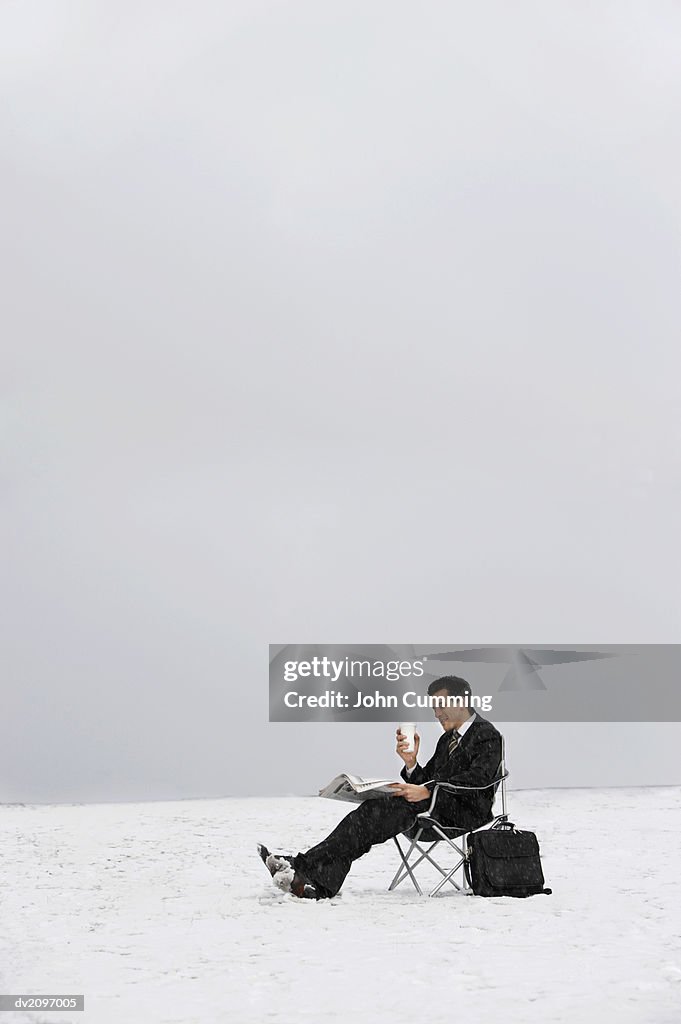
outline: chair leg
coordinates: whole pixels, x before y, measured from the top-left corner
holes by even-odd
[[[421,854],[418,860],[411,865],[414,870],[425,858],[441,875],[446,875],[447,873],[430,855],[434,847],[442,841],[438,840],[432,843],[429,850],[425,852],[420,846],[418,848]]]
[[[432,842],[428,850],[423,849],[419,844],[422,829],[411,842],[408,849],[405,853],[397,837],[392,837],[400,855],[401,863],[387,891],[394,891],[408,876],[419,895],[424,895],[415,875],[415,870],[425,859],[443,876],[439,883],[430,891],[429,896],[435,896],[448,881],[458,891],[467,892],[464,877],[464,885],[460,886],[453,877],[464,862],[466,854],[465,836],[463,839],[463,849],[461,849],[446,836]],[[445,842],[459,856],[459,860],[453,869],[447,871],[438,864],[430,855],[433,849],[441,842]],[[421,855],[410,864],[410,859],[415,850]]]
[[[400,864],[394,877],[390,884],[388,891],[391,891],[395,888],[407,877],[407,873],[404,867],[405,855],[399,842],[397,837],[393,837],[393,841],[397,847],[400,858]]]
[[[463,888],[455,881],[453,877],[455,874],[464,863],[464,858],[462,857],[451,870],[445,874],[442,880],[433,888],[429,894],[430,897],[437,895],[446,883],[449,882],[460,892],[465,891],[465,887]]]
[[[394,890],[404,879],[408,875],[404,869],[404,854],[400,845],[396,837],[393,837],[393,841],[397,847],[400,858],[400,863],[396,873],[389,886],[388,891]]]
[[[459,859],[453,868],[447,872],[441,871],[444,877],[430,892],[429,896],[436,896],[448,881],[458,892],[466,892],[466,880],[464,871],[463,885],[460,885],[455,881],[454,876],[458,870],[462,867],[466,859],[467,853],[467,842],[465,832],[461,837],[461,848],[435,826],[435,830],[442,836],[442,840],[458,855]]]
[[[463,871],[462,869],[463,880],[462,891],[467,894],[471,894],[473,890],[472,889],[468,882],[464,865],[468,859],[468,849],[467,836],[465,833],[462,837],[462,863]]]
[[[409,858],[419,839],[422,831],[422,828],[411,843],[405,857],[405,855],[399,842],[397,836],[393,837],[401,858],[402,863],[389,887],[389,892],[395,889],[406,877],[405,871],[409,876],[413,884],[419,895],[424,895],[408,862]]]
[[[413,861],[410,866],[413,872],[426,858],[441,874],[445,873],[435,861],[430,857],[433,847],[439,844],[439,840],[432,842],[428,851],[425,850],[415,841],[404,859],[408,860],[415,847],[420,855],[417,860]],[[404,869],[404,865],[401,865],[396,876],[388,890],[395,888],[407,877],[407,873]],[[402,855],[401,849],[399,854]]]

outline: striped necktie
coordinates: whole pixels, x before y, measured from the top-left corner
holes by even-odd
[[[460,742],[460,735],[456,729],[452,731],[451,738],[448,747],[448,751],[450,757],[457,748]]]

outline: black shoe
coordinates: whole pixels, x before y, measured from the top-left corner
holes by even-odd
[[[257,843],[257,850],[262,860],[265,865],[270,852],[267,847],[263,844]]]

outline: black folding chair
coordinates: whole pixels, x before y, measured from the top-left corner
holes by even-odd
[[[397,836],[393,838],[400,856],[401,863],[387,891],[392,891],[408,877],[419,894],[424,895],[415,875],[415,870],[423,861],[427,861],[443,876],[428,895],[433,897],[449,882],[458,892],[471,893],[463,868],[467,858],[467,837],[470,833],[493,827],[508,820],[506,805],[506,789],[505,782],[509,774],[505,765],[505,749],[502,737],[502,756],[495,779],[484,786],[474,787],[458,786],[447,783],[436,783],[428,811],[419,814],[417,823],[402,835],[411,843],[405,853]],[[458,826],[446,826],[437,819],[436,808],[438,792],[444,790],[451,792],[462,791],[481,791],[494,786],[495,797],[499,787],[501,800],[501,813],[494,816],[474,828],[462,829]],[[440,843],[445,843],[454,853],[456,862],[453,868],[445,869],[434,859],[433,852]],[[461,885],[453,877],[461,870]],[[427,850],[420,844],[429,844]]]

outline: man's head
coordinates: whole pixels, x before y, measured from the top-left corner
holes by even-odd
[[[435,716],[440,722],[444,730],[449,731],[459,726],[469,718],[471,713],[466,705],[471,693],[470,685],[465,679],[455,676],[443,676],[430,683],[427,692],[429,696],[441,699],[433,701],[433,708]],[[446,698],[459,698],[454,701],[449,701],[449,707]]]

